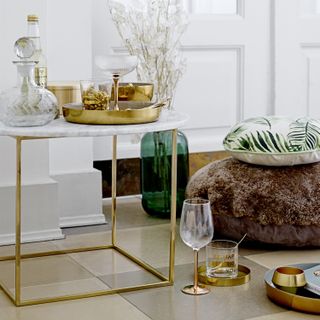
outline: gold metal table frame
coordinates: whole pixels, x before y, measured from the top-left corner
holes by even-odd
[[[176,220],[176,200],[177,178],[177,129],[172,129],[172,146],[171,181],[171,205],[169,259],[169,275],[165,276],[153,267],[140,259],[136,257],[117,245],[116,232],[116,187],[117,165],[117,135],[113,135],[112,151],[112,225],[111,244],[91,247],[85,247],[61,250],[47,251],[39,252],[35,253],[21,254],[21,161],[22,141],[27,140],[43,139],[44,137],[38,137],[15,136],[16,144],[16,185],[15,214],[15,255],[0,257],[0,261],[15,260],[15,290],[14,294],[0,282],[0,286],[3,290],[16,306],[23,306],[83,298],[133,291],[143,289],[160,287],[173,285],[174,279],[175,236]],[[26,259],[48,256],[84,252],[99,250],[104,250],[109,249],[114,250],[145,270],[157,277],[159,281],[145,284],[97,291],[85,293],[59,296],[28,300],[23,300],[21,296],[21,260]],[[56,137],[46,137],[49,138],[58,138]]]

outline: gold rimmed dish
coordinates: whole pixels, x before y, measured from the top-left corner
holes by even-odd
[[[107,125],[124,124],[138,124],[157,121],[161,113],[162,107],[166,105],[166,103],[156,103],[140,101],[120,101],[119,106],[120,110],[85,110],[82,103],[71,103],[63,106],[63,115],[66,121],[74,123],[83,124]]]
[[[270,269],[272,270],[267,271],[264,278],[266,287],[266,292],[269,299],[276,303],[280,305],[294,310],[299,311],[316,314],[320,314],[320,299],[319,295],[314,294],[307,290],[302,287],[298,290],[296,294],[285,291],[277,287],[272,281],[275,269]],[[289,266],[294,267],[304,270],[311,268],[320,264],[318,263],[307,263],[305,264],[297,264]]]
[[[236,286],[244,284],[250,281],[251,276],[250,273],[250,269],[247,267],[242,265],[238,265],[238,272],[237,276],[233,278],[213,277],[208,277],[206,273],[206,265],[202,265],[198,267],[198,272],[199,282],[210,285],[215,286],[225,287],[232,286]]]

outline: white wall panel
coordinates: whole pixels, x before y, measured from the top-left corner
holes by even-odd
[[[46,1],[40,0],[1,0],[1,5],[0,9],[2,12],[0,15],[0,37],[1,43],[0,48],[1,54],[0,69],[1,73],[0,78],[0,91],[3,89],[12,87],[16,82],[16,68],[11,61],[16,59],[13,53],[13,47],[14,43],[18,38],[27,35],[27,14],[38,14],[40,18],[41,35],[45,38],[46,36]],[[44,48],[45,44],[43,44]]]
[[[303,0],[284,0],[280,1],[275,1],[275,33],[276,37],[275,46],[275,84],[276,100],[275,98],[276,113],[286,115],[297,117],[309,115],[315,117],[319,117],[319,107],[320,98],[319,94],[320,74],[319,61],[320,35],[319,31],[320,25],[320,17],[318,7],[319,1],[309,1],[304,3]]]
[[[175,103],[180,111],[186,112],[190,115],[192,120],[187,124],[187,128],[205,128],[230,126],[236,122],[237,116],[240,112],[241,104],[239,98],[241,87],[239,81],[241,76],[239,73],[241,69],[239,66],[239,61],[240,49],[214,46],[206,46],[200,47],[195,46],[191,47],[183,47],[182,49],[187,61],[188,68],[179,85],[176,96]],[[183,89],[188,87],[188,90]]]
[[[92,73],[92,48],[91,44],[92,36],[92,0],[47,0],[47,38],[48,78],[50,81],[69,80],[77,80],[90,78]]]

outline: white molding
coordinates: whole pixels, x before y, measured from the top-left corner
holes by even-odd
[[[310,78],[311,72],[310,68],[311,64],[311,60],[309,56],[306,56],[306,62],[307,66],[306,71],[307,75],[306,84],[306,115],[309,116],[310,116]]]
[[[58,183],[58,201],[57,206],[59,214],[59,227],[65,227],[78,226],[98,224],[102,224],[106,223],[102,208],[102,196],[101,171],[93,168],[86,171],[69,172],[57,174],[57,173],[51,175]]]
[[[22,232],[22,243],[36,242],[43,241],[53,240],[64,239],[65,237],[60,228],[56,229],[51,229],[39,231],[27,232]],[[1,234],[0,237],[0,245],[8,245],[15,244],[15,236],[14,232],[9,234]]]
[[[244,116],[244,75],[245,53],[245,45],[233,44],[231,45],[182,45],[180,50],[185,52],[196,51],[225,51],[223,50],[235,51],[237,56],[237,87],[236,92],[237,96],[237,100],[236,113],[237,111],[236,121],[239,122],[243,120]]]
[[[245,0],[237,0],[237,15],[244,19],[245,17]]]
[[[305,92],[306,98],[306,115],[310,117],[311,112],[310,97],[310,92],[311,84],[310,80],[311,72],[311,61],[312,59],[310,55],[308,55],[308,51],[309,49],[311,53],[313,49],[314,50],[319,50],[320,48],[320,43],[314,42],[316,43],[300,43],[300,46],[305,56],[306,60],[306,94]]]
[[[235,50],[244,48],[244,45],[234,44],[228,44],[224,45],[181,45],[180,51],[203,51],[210,50]]]
[[[270,80],[269,99],[269,103],[270,107],[269,111],[270,115],[274,115],[275,114],[276,106],[275,108],[276,102],[276,43],[276,6],[275,1],[277,0],[271,0],[270,3],[270,28],[269,26],[270,32]]]
[[[119,199],[128,201],[132,200],[131,201],[138,199],[142,200],[142,195],[140,194],[134,194],[136,195],[119,196],[116,198]],[[106,197],[108,198],[103,198],[103,205],[111,205],[112,201],[112,198],[110,197]]]
[[[244,74],[245,54],[245,46],[240,46],[236,48],[237,52],[237,122],[244,120]]]
[[[98,214],[94,215],[88,215],[86,216],[82,215],[70,217],[61,217],[60,220],[60,227],[71,227],[80,226],[91,225],[106,224],[108,223],[105,218],[106,217],[102,214]]]
[[[301,42],[303,43],[300,43],[301,48],[310,49],[319,49],[320,47],[320,43],[318,42],[311,43],[305,42]]]

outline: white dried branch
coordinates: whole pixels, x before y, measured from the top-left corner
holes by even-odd
[[[129,5],[125,5],[119,1],[109,0],[109,7],[112,18],[121,37],[129,53],[138,57],[137,75],[139,81],[153,82],[155,87],[156,100],[164,100],[173,97],[176,86],[184,71],[186,64],[180,50],[180,40],[187,26],[187,16],[181,5],[179,0],[134,0],[134,7]]]

